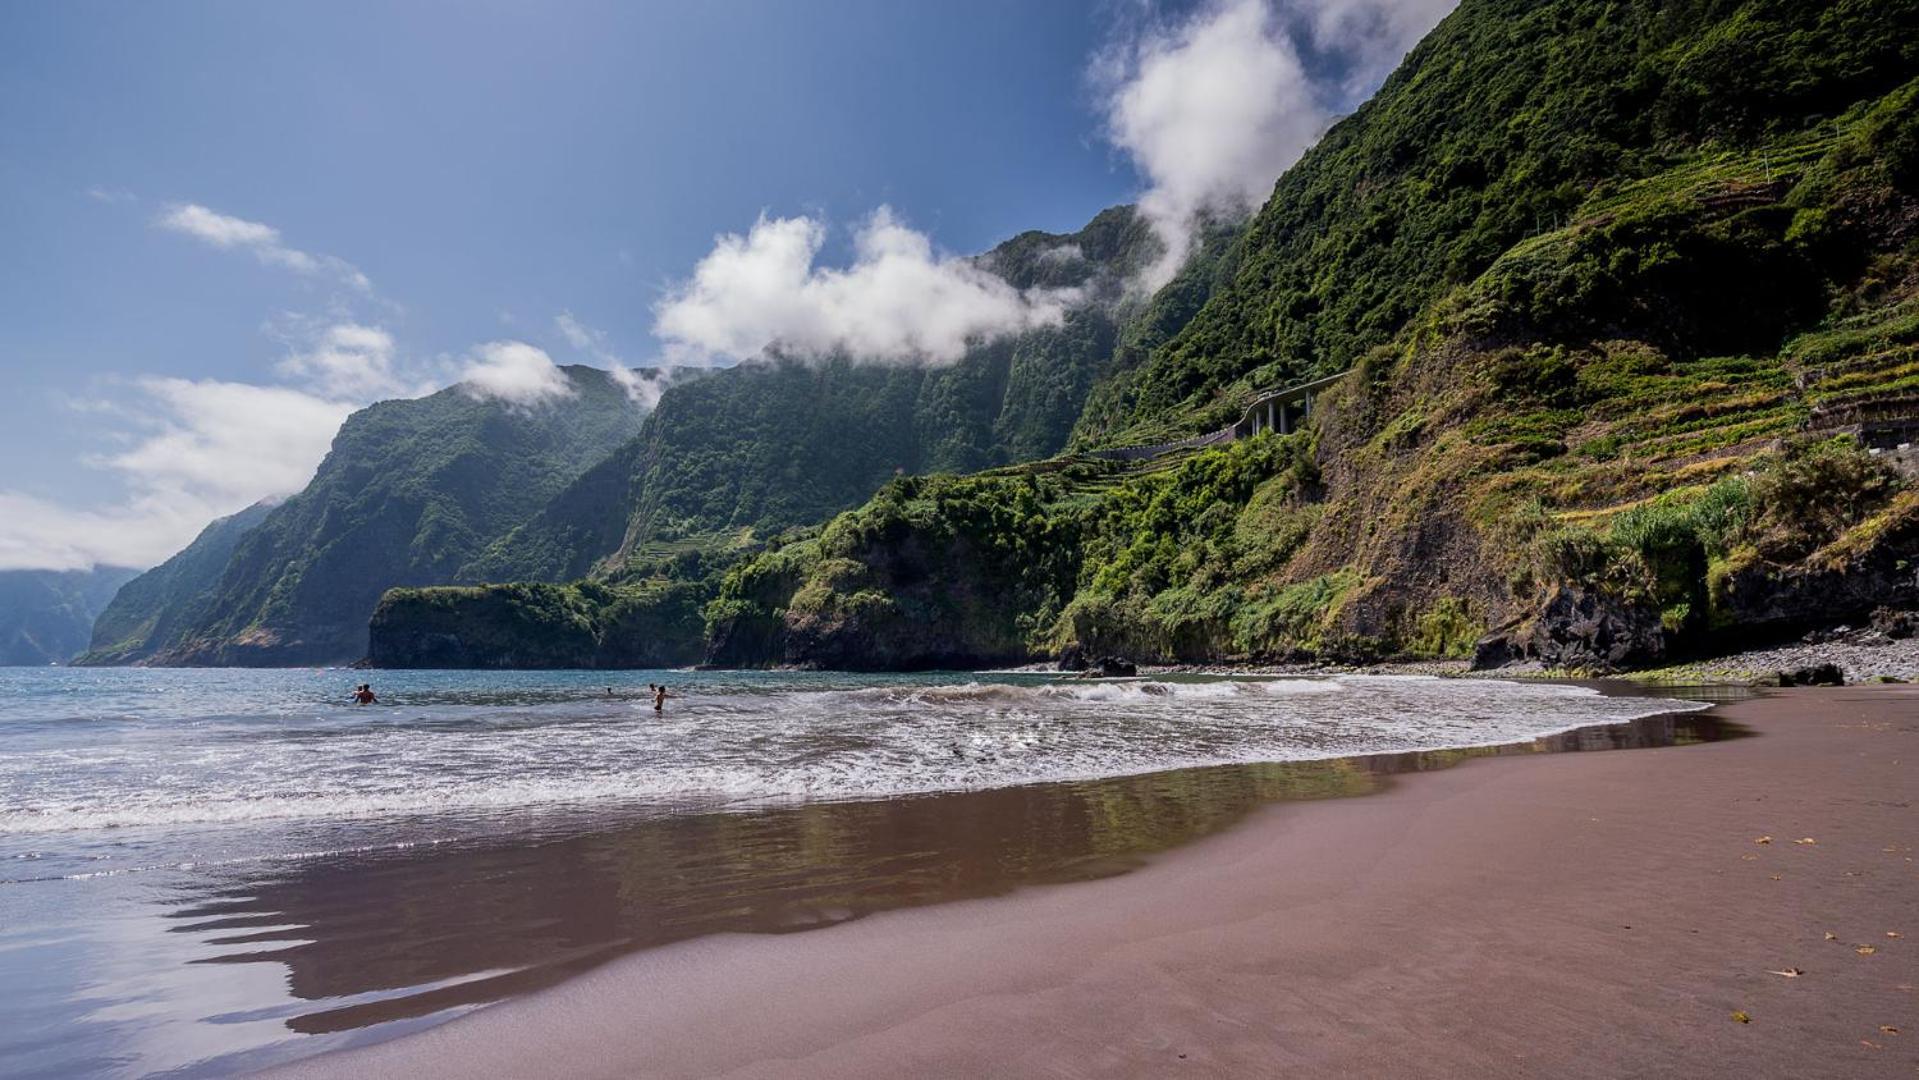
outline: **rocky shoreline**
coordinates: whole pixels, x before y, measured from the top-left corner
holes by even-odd
[[[1652,684],[1692,685],[1701,684],[1782,685],[1782,674],[1789,678],[1830,665],[1837,668],[1845,683],[1919,681],[1919,635],[1912,634],[1910,623],[1854,629],[1844,626],[1813,632],[1793,642],[1741,650],[1667,665],[1606,673],[1607,677]],[[1144,674],[1261,674],[1284,675],[1345,674],[1387,674],[1490,678],[1560,678],[1590,676],[1596,673],[1526,661],[1493,668],[1474,669],[1471,661],[1462,659],[1370,663],[1196,664],[1142,666]]]

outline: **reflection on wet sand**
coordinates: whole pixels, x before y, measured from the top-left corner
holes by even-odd
[[[218,950],[199,964],[283,963],[296,1007],[281,1013],[293,1033],[334,1033],[429,1016],[538,989],[626,953],[717,932],[778,933],[825,926],[886,909],[1004,893],[1021,885],[1090,879],[1123,872],[1149,856],[1224,828],[1263,803],[1357,795],[1376,790],[1397,774],[1443,768],[1475,757],[1670,746],[1738,734],[1708,713],[1654,717],[1506,746],[1263,765],[1209,767],[1106,780],[863,802],[815,803],[742,812],[653,817],[535,839],[477,841],[296,861],[225,881],[167,912],[173,930]]]

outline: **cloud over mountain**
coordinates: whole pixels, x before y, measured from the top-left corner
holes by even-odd
[[[520,341],[503,340],[491,342],[476,347],[460,373],[461,385],[471,396],[496,399],[520,406],[529,406],[573,395],[576,391],[565,375],[544,350]]]
[[[0,568],[78,569],[102,564],[142,567],[158,562],[186,544],[210,519],[230,513],[260,499],[291,494],[306,484],[352,404],[326,400],[295,389],[213,380],[146,378],[134,380],[128,399],[95,410],[119,416],[133,427],[129,447],[88,460],[118,475],[127,487],[125,499],[103,507],[80,509],[18,491],[0,491]]]
[[[279,374],[306,384],[312,391],[328,398],[367,402],[385,398],[418,396],[435,388],[432,382],[421,377],[421,373],[402,370],[393,336],[381,327],[343,321],[309,330],[310,341],[298,347],[275,366]]]
[[[1217,0],[1179,22],[1141,22],[1096,58],[1090,74],[1100,93],[1108,140],[1128,155],[1148,183],[1138,203],[1168,250],[1145,275],[1144,285],[1155,289],[1170,279],[1189,254],[1199,221],[1208,215],[1240,216],[1262,204],[1279,176],[1314,143],[1335,118],[1367,96],[1414,43],[1454,6],[1455,0],[1314,0],[1278,7],[1266,0]]]
[[[937,252],[928,236],[901,223],[890,209],[882,206],[857,228],[852,265],[843,268],[819,265],[818,258],[829,231],[817,217],[759,218],[746,235],[722,234],[691,274],[656,307],[654,333],[666,344],[669,361],[695,363],[745,359],[771,349],[785,355],[816,357],[844,353],[866,361],[952,363],[974,342],[1059,323],[1079,294],[1074,290],[1019,290],[969,259]]]

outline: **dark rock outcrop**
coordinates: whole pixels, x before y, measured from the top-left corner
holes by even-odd
[[[1910,635],[1914,624],[1910,609],[1919,607],[1919,510],[1892,514],[1878,534],[1849,551],[1827,549],[1797,565],[1781,566],[1758,559],[1727,576],[1720,604],[1722,621],[1742,629],[1828,627],[1844,621],[1854,627],[1873,619],[1872,628],[1893,639],[1896,629]]]
[[[1871,629],[1892,640],[1902,640],[1912,637],[1919,628],[1919,613],[1882,607],[1872,613],[1870,624]]]
[[[1547,667],[1602,673],[1656,661],[1665,656],[1665,636],[1657,610],[1622,601],[1593,590],[1563,585],[1556,588],[1533,618],[1521,627],[1499,631],[1482,638],[1474,645],[1474,669],[1496,668],[1526,660],[1535,660]]]
[[[1524,647],[1513,638],[1513,627],[1508,626],[1484,635],[1474,645],[1471,667],[1475,671],[1496,669],[1523,662],[1526,658]]]
[[[1846,682],[1843,670],[1836,664],[1828,662],[1812,665],[1804,666],[1791,671],[1779,671],[1778,676],[1778,684],[1782,687],[1807,686],[1843,686]]]

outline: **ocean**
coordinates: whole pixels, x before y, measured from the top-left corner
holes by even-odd
[[[1035,673],[873,675],[773,672],[395,672],[0,668],[0,1076],[220,1075],[420,1029],[638,950],[710,933],[799,931],[901,906],[1123,872],[1153,853],[1227,826],[1264,801],[1365,793],[1395,772],[1446,765],[1481,748],[1540,750],[1656,746],[1712,734],[1684,715],[1699,702],[1603,695],[1585,686],[1397,676],[1181,677],[1081,682]],[[380,703],[352,705],[351,688],[371,680]],[[646,687],[656,681],[674,694],[656,714]]]

